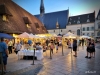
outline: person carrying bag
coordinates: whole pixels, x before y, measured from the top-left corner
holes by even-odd
[[[14,51],[17,55],[18,51],[21,51],[19,50],[23,47],[22,46],[19,41],[15,44],[15,50]]]

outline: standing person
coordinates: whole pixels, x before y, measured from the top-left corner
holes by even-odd
[[[91,43],[91,39],[88,39],[87,42],[87,56],[84,57],[87,58],[91,59],[91,51],[92,53],[91,49],[91,45],[90,47]],[[90,56],[89,58],[89,54],[90,52]]]
[[[75,39],[73,39],[73,50],[75,53],[75,55],[73,56],[77,57],[77,40]]]
[[[4,73],[8,72],[6,70],[7,61],[8,53],[7,45],[4,41],[4,38],[1,38],[0,47],[0,52],[2,52],[3,60],[3,62],[4,66],[3,64],[4,69]],[[0,72],[1,70],[1,64],[0,66]]]
[[[11,39],[8,43],[8,46],[9,54],[13,53],[12,52],[13,43]]]
[[[71,39],[70,44],[71,49],[71,53],[72,53],[73,45],[73,39]]]
[[[82,46],[84,46],[84,39],[82,37]]]
[[[46,43],[47,48],[48,47],[49,41],[47,38]]]
[[[22,47],[22,46],[18,40],[17,43],[15,45],[15,52],[17,55],[18,51],[20,51]]]
[[[92,57],[95,57],[95,44],[94,40],[91,40],[91,45]]]

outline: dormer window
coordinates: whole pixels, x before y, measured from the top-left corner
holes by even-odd
[[[78,20],[77,23],[78,24],[81,22]]]
[[[98,17],[99,21],[100,19],[100,14]]]
[[[29,24],[26,24],[27,29],[28,28],[31,28]]]
[[[37,30],[41,29],[40,28],[38,23],[34,23]]]
[[[80,19],[80,17],[77,18]]]
[[[9,17],[12,16],[12,15],[8,9],[5,4],[1,4],[0,7],[0,11],[1,9],[0,14],[2,16],[2,20],[7,22]]]
[[[70,17],[70,22],[72,20]]]
[[[42,30],[45,31],[45,27],[43,26],[41,26]]]
[[[29,21],[28,17],[23,17],[24,22],[27,28],[30,29],[31,28],[30,23],[31,25],[30,19]]]
[[[89,15],[86,17],[89,18]]]
[[[4,20],[2,21],[8,21],[8,19],[7,15],[3,15],[2,19]]]
[[[71,22],[68,23],[71,24]]]
[[[88,20],[87,18],[87,22],[90,22],[89,18]]]

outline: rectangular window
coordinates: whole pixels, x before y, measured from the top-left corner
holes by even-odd
[[[85,31],[85,28],[83,28],[83,31]]]
[[[55,33],[55,30],[54,31]]]
[[[100,28],[100,21],[98,24],[98,28]]]
[[[89,33],[87,33],[87,36],[89,36]]]
[[[61,31],[62,33],[62,30]]]
[[[94,33],[91,33],[91,36],[94,36]]]
[[[89,27],[87,27],[87,31],[89,31]]]
[[[91,30],[94,30],[94,27],[91,27]]]

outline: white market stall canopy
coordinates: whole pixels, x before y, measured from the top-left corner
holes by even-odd
[[[29,34],[26,32],[23,33],[17,36],[17,38],[37,38],[37,36],[36,36],[32,34],[33,33]]]
[[[91,38],[91,37],[83,35],[84,36],[80,36],[80,38]]]
[[[76,38],[78,36],[72,33],[68,32],[68,33],[63,36],[63,37],[72,38]]]

